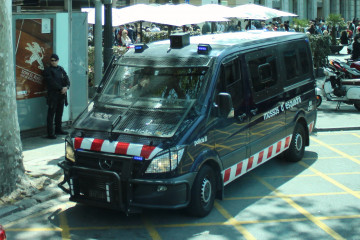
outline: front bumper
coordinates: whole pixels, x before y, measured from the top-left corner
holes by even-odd
[[[64,180],[58,186],[70,195],[70,200],[76,202],[114,209],[120,210],[129,213],[139,208],[156,208],[173,209],[182,208],[188,205],[190,198],[191,187],[197,173],[188,173],[178,177],[169,179],[132,179],[130,174],[125,174],[97,169],[75,166],[66,161],[63,161],[58,164],[64,171]],[[67,182],[68,188],[64,187]]]

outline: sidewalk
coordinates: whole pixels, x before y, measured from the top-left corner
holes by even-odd
[[[9,198],[4,200],[11,200],[11,202],[4,204],[0,201],[0,218],[7,217],[13,213],[26,209],[32,206],[60,196],[63,192],[56,186],[62,178],[62,173],[57,165],[58,162],[64,158],[65,147],[64,142],[65,136],[58,136],[58,139],[53,140],[45,138],[46,134],[40,130],[32,133],[27,133],[21,136],[23,151],[23,162],[25,169],[25,173],[31,180],[31,189],[23,191],[22,189],[20,193],[14,194],[17,196],[13,199]]]
[[[49,200],[65,194],[56,186],[62,180],[62,172],[57,164],[60,160],[64,159],[65,147],[64,142],[65,136],[60,136],[56,139],[52,140],[45,138],[46,134],[45,130],[39,130],[36,134],[30,135],[22,135],[23,153],[24,157],[23,161],[27,175],[33,179],[36,184],[37,191],[25,195],[23,199],[15,199],[14,203],[5,205],[0,202],[0,218],[7,217],[13,213],[20,211],[29,207]],[[315,127],[315,131],[329,131],[352,130],[360,130],[360,112],[352,105],[341,104],[340,110],[336,110],[337,102],[329,102],[324,100],[318,109],[317,122]],[[340,54],[328,58],[348,58],[350,55]],[[345,52],[347,48],[344,48],[341,53]]]

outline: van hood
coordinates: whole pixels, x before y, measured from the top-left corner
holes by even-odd
[[[84,112],[74,124],[74,128],[80,130],[87,130],[114,133],[119,133],[152,137],[170,138],[174,135],[188,114],[194,103],[194,100],[172,100],[171,103],[161,100],[149,101],[148,99],[145,104],[140,101],[135,102],[129,106],[101,104],[99,103],[95,104],[93,103],[88,106],[88,111]]]

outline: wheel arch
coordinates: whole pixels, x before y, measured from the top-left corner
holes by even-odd
[[[215,175],[216,183],[216,198],[219,199],[223,199],[224,190],[223,180],[221,172],[223,168],[222,163],[218,155],[214,151],[210,150],[202,153],[198,155],[198,156],[195,160],[193,165],[190,171],[194,172],[198,172],[204,165],[207,165],[213,169]]]

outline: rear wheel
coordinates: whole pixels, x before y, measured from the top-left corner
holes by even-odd
[[[206,165],[201,168],[196,177],[192,187],[190,204],[187,209],[188,213],[193,216],[199,217],[203,217],[209,214],[212,210],[215,198],[215,191],[216,187],[215,175],[213,170],[210,166]]]
[[[302,124],[297,124],[294,130],[293,136],[290,145],[289,149],[285,152],[284,153],[284,158],[288,161],[295,162],[299,161],[303,158],[305,150],[305,137],[306,135],[304,127]]]

